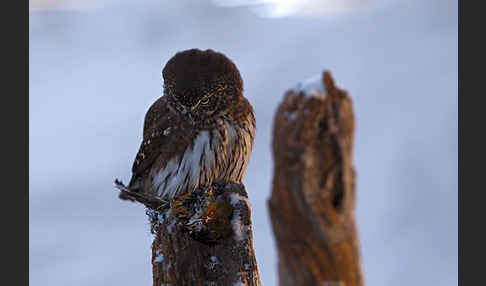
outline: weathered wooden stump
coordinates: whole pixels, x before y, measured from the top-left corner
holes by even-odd
[[[336,87],[329,72],[324,72],[321,79],[301,85],[296,89],[288,91],[278,109],[274,119],[273,148],[274,167],[273,188],[268,204],[278,251],[279,286],[315,285],[340,286],[354,286],[363,285],[357,232],[354,218],[355,196],[355,175],[352,166],[352,147],[354,131],[354,118],[351,100],[346,92]]]

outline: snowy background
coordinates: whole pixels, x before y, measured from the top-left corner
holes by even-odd
[[[277,257],[266,205],[270,193],[272,169],[270,138],[273,114],[284,92],[298,82],[330,69],[338,84],[352,94],[357,121],[354,160],[357,173],[357,217],[366,285],[457,285],[457,0],[389,0],[303,1],[297,6],[295,1],[264,1],[270,6],[249,4],[256,1],[153,1],[124,1],[30,0],[30,36],[30,285],[151,285],[151,236],[143,206],[118,200],[112,184],[115,176],[128,183],[131,165],[141,141],[143,118],[147,109],[162,93],[161,68],[175,52],[190,48],[211,48],[225,53],[237,64],[244,79],[245,93],[255,108],[257,121],[257,136],[245,179],[252,206],[254,245],[263,286],[277,285]]]

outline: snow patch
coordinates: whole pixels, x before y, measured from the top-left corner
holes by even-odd
[[[166,229],[169,234],[172,234],[176,223],[175,219],[171,219],[170,221],[171,222],[166,225]]]
[[[148,207],[146,209],[146,215],[148,216],[152,226],[152,233],[154,232],[156,228],[160,226],[164,221],[164,217],[163,214]]]
[[[247,234],[249,230],[250,226],[243,224],[241,217],[240,210],[235,210],[233,214],[233,217],[231,221],[234,234],[234,239],[237,241],[241,241],[247,238]]]
[[[291,121],[295,120],[295,119],[297,115],[298,114],[294,111],[292,112],[286,112],[285,115],[289,121]]]
[[[237,210],[234,211],[233,217],[231,221],[233,229],[235,235],[235,239],[238,241],[240,241],[244,239],[243,234],[243,226],[241,221],[240,212]]]
[[[220,264],[220,263],[219,259],[215,256],[211,256],[210,259],[209,263],[209,267],[212,271],[216,266],[216,265]]]
[[[250,204],[248,198],[236,193],[232,193],[230,194],[231,202],[232,206],[234,207],[239,203],[237,202],[242,201],[246,203],[249,208],[250,206]]]
[[[236,208],[235,208],[231,222],[232,224],[233,231],[235,236],[235,240],[240,241],[246,239],[250,226],[242,223],[240,209]],[[241,201],[247,204],[247,207],[250,208],[250,204],[248,198],[247,198],[236,193],[230,193],[231,202],[230,202],[234,208]]]
[[[326,95],[325,89],[323,84],[322,75],[321,74],[317,75],[302,81],[296,84],[295,91],[300,93],[300,92],[304,93],[307,96],[315,97],[321,99],[325,99]]]
[[[154,260],[154,263],[162,263],[164,257],[160,250],[156,250],[156,256]]]

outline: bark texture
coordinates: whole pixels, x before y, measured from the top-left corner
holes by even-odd
[[[243,285],[260,286],[256,260],[253,248],[250,214],[250,207],[244,186],[236,183],[214,184],[212,190],[204,190],[197,192],[173,204],[172,209],[159,219],[159,223],[156,227],[156,237],[152,246],[153,286],[168,285],[192,285],[196,286]]]
[[[268,204],[271,220],[278,250],[279,285],[284,286],[312,285],[327,286],[354,286],[363,285],[358,238],[354,217],[355,199],[355,175],[352,165],[352,148],[354,132],[354,118],[351,100],[346,91],[336,87],[330,74],[326,70],[321,79],[323,90],[288,90],[275,115],[272,146],[273,150],[274,166],[273,189]]]

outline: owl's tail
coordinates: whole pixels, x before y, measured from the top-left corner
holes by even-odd
[[[120,191],[119,196],[120,199],[124,200],[128,200],[133,202],[136,200],[131,196],[126,193],[132,193],[132,191],[122,183],[123,182],[115,178],[115,188],[116,188]]]
[[[127,187],[119,180],[115,178],[115,188],[120,191],[119,196],[120,199],[135,202],[139,202],[152,209],[157,210],[166,208],[170,203],[157,197],[152,196],[145,194],[141,192],[137,189],[132,190],[131,188]]]

